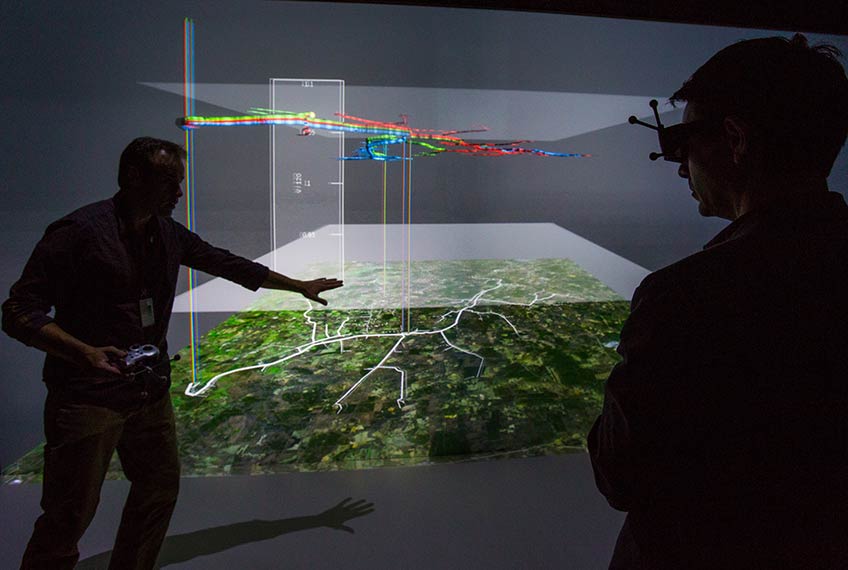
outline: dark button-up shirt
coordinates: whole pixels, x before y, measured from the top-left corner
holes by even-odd
[[[848,365],[848,206],[838,193],[824,193],[753,211],[737,219],[711,241],[704,250],[648,276],[636,290],[618,350],[623,359],[607,378],[603,411],[589,434],[588,443],[597,485],[614,508],[628,512],[611,568],[848,568]]]
[[[51,224],[35,248],[19,280],[12,286],[9,298],[2,306],[2,328],[11,336],[29,345],[38,329],[54,321],[66,332],[92,346],[114,346],[125,349],[133,345],[149,343],[159,347],[162,357],[156,368],[158,376],[169,378],[166,337],[180,264],[233,281],[253,290],[258,289],[268,275],[268,268],[211,245],[169,217],[154,216],[139,236],[128,232],[123,197],[120,191],[112,198],[85,206]],[[44,366],[44,379],[49,387],[73,392],[82,399],[102,403],[129,400],[143,393],[145,398],[160,395],[166,390],[168,382],[133,382],[106,372],[86,369],[48,354]],[[152,299],[153,323],[143,326],[140,304],[143,299]]]

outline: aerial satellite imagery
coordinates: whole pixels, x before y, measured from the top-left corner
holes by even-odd
[[[236,313],[202,336],[199,379],[187,388],[175,381],[172,387],[184,477],[368,468],[529,456],[585,450],[586,435],[603,402],[603,383],[617,359],[618,333],[628,313],[629,303],[577,264],[566,259],[416,261],[405,269],[401,263],[350,263],[345,271],[349,285],[337,291],[332,301],[345,309],[321,308],[285,292],[268,292],[244,310]],[[411,309],[392,308],[383,291],[394,291],[407,268],[415,275],[416,290],[409,293]],[[37,447],[4,475],[25,480],[39,480],[42,451]],[[173,366],[173,379],[191,377],[191,354],[187,347]],[[116,457],[107,477],[122,477]]]

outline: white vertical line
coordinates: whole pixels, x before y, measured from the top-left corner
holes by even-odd
[[[407,262],[408,266],[407,275],[407,328],[411,331],[411,285],[412,281],[411,270],[411,252],[412,236],[411,232],[412,222],[412,178],[413,152],[412,143],[409,142],[408,186],[407,215],[408,224],[407,225]]]
[[[339,166],[339,177],[341,197],[341,226],[340,230],[341,236],[341,275],[340,279],[344,281],[345,269],[345,210],[344,189],[344,165],[345,161],[340,158],[344,156],[344,148],[345,136],[344,131],[340,131]],[[343,116],[345,112],[345,84],[344,80],[340,80],[340,111]]]
[[[276,222],[276,161],[275,126],[271,125],[270,131],[271,173],[271,229],[272,265],[274,271],[278,271],[277,260],[277,245]],[[271,78],[269,85],[269,95],[270,99],[269,106],[271,109],[275,109],[275,79]]]

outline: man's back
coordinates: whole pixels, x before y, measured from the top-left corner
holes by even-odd
[[[845,553],[846,511],[848,376],[843,359],[848,338],[848,208],[840,195],[831,193],[749,213],[730,226],[707,249],[649,276],[634,295],[632,314],[622,333],[622,362],[609,378],[604,413],[590,435],[590,447],[599,487],[614,507],[630,512],[612,562],[625,566],[628,558],[655,567],[774,567],[831,567],[824,562]]]

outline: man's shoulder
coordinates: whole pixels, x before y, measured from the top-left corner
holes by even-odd
[[[185,225],[169,216],[157,216],[156,219],[163,234],[178,240],[192,233]]]
[[[665,291],[671,292],[679,290],[690,291],[703,288],[706,282],[721,276],[721,267],[727,268],[728,261],[740,255],[743,244],[728,244],[715,247],[697,252],[654,271],[644,278],[639,287],[639,291],[643,294],[649,292],[656,294]]]
[[[105,219],[114,219],[114,201],[110,198],[91,203],[78,208],[49,224],[45,232],[47,234],[60,230],[67,231],[73,229],[80,231],[85,231],[97,226],[99,222]]]
[[[761,286],[762,275],[758,275],[757,262],[751,262],[751,258],[757,256],[757,244],[743,237],[695,253],[653,272],[643,279],[633,296],[632,309],[641,308],[641,313],[655,314],[670,321],[702,318],[706,315],[722,313],[726,308],[740,305],[748,292]]]
[[[65,222],[69,222],[82,225],[86,225],[92,221],[100,218],[106,215],[114,215],[115,209],[114,201],[111,197],[81,206],[58,219],[53,223]]]
[[[830,293],[833,288],[848,279],[848,265],[845,261],[848,250],[848,235],[841,227],[829,228],[820,225],[796,229],[754,232],[714,245],[655,271],[644,279],[634,294],[634,305],[653,306],[659,304],[667,306],[671,314],[684,315],[736,315],[743,311],[763,310],[770,303],[778,305],[803,294],[811,299]]]

